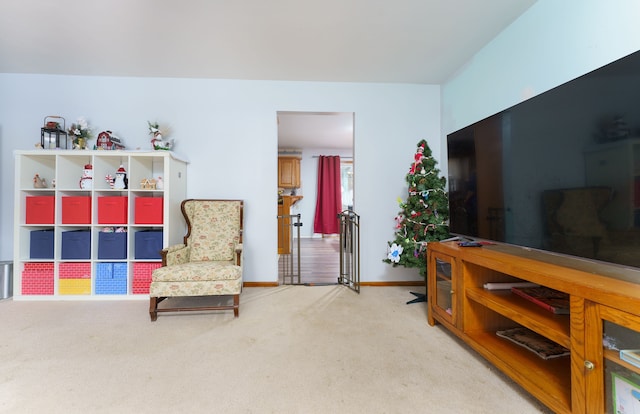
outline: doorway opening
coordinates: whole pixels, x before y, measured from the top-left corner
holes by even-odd
[[[313,112],[277,111],[278,137],[278,266],[279,284],[290,283],[291,279],[296,284],[337,284],[340,274],[340,241],[339,234],[329,234],[325,235],[314,233],[314,221],[317,198],[318,160],[319,156],[336,155],[340,157],[341,211],[347,210],[354,211],[354,180],[355,166],[353,153],[355,114],[351,112]],[[291,243],[289,249],[281,249],[283,241]],[[295,168],[299,173],[296,179]],[[340,211],[336,211],[336,220]],[[293,257],[287,255],[298,255]]]

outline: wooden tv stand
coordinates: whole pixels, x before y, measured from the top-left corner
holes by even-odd
[[[552,410],[559,413],[597,413],[614,412],[615,396],[611,382],[617,381],[613,374],[627,378],[640,387],[640,368],[621,360],[618,350],[603,344],[603,338],[607,338],[607,344],[615,341],[618,349],[640,349],[640,270],[626,267],[505,244],[493,244],[480,247],[460,247],[456,241],[428,243],[427,254],[428,323],[432,326],[439,322]],[[486,283],[524,282],[531,282],[567,293],[570,297],[570,315],[557,315],[506,290],[490,290],[483,288]],[[515,327],[525,327],[570,350],[570,355],[546,360],[526,349],[496,335],[496,331]]]

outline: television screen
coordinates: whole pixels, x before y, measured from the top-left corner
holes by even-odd
[[[448,135],[448,172],[450,208],[450,230],[455,234],[500,241],[640,268],[640,51]]]

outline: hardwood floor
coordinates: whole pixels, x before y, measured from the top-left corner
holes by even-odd
[[[336,284],[339,276],[340,267],[339,246],[339,237],[313,238],[300,238],[300,284]],[[297,274],[298,264],[298,258],[295,246],[294,251],[292,255],[281,255],[279,259],[279,284],[298,284]]]

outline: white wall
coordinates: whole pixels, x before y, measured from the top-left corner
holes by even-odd
[[[478,53],[442,86],[442,160],[446,149],[446,135],[525,100],[591,71],[640,49],[640,3],[636,0],[617,0],[610,2],[599,0],[538,0],[531,8]]]
[[[439,86],[409,85],[212,80],[0,74],[0,194],[0,260],[12,259],[13,205],[13,149],[31,149],[39,139],[39,130],[46,115],[65,116],[68,125],[80,116],[86,116],[97,132],[110,129],[130,148],[149,148],[147,120],[171,125],[176,142],[175,151],[188,159],[188,197],[240,198],[246,200],[246,281],[273,282],[277,280],[276,230],[277,156],[277,111],[355,112],[355,170],[356,208],[361,217],[361,276],[363,281],[420,280],[415,269],[394,269],[381,261],[386,255],[386,242],[393,238],[393,219],[397,213],[397,196],[405,197],[404,177],[419,139],[427,139],[434,153],[440,153]]]

